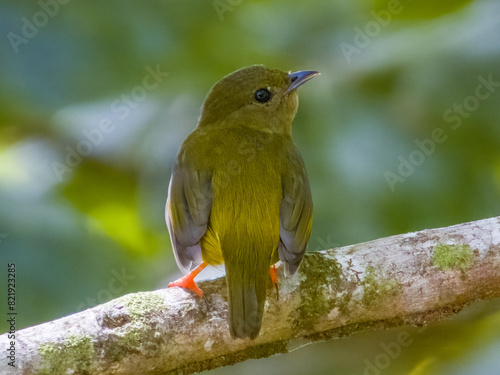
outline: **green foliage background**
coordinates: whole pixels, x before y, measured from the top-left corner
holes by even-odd
[[[472,99],[482,78],[500,82],[500,4],[495,0],[471,1],[296,1],[205,0],[126,2],[116,0],[57,3],[4,0],[0,6],[0,241],[2,297],[6,287],[6,264],[13,262],[17,265],[18,328],[48,321],[128,293],[163,287],[178,274],[164,221],[164,206],[171,167],[180,143],[195,126],[205,94],[216,80],[240,67],[260,63],[285,70],[317,69],[323,74],[300,89],[301,105],[293,127],[295,140],[301,150],[309,172],[315,208],[311,250],[341,246],[410,231],[443,226],[500,215],[500,90],[495,86],[487,99]],[[423,331],[413,328],[366,333],[297,350],[291,354],[237,365],[212,372],[268,373],[405,374],[490,374],[498,370],[500,342],[500,301],[477,304],[450,321],[432,325]],[[391,190],[384,173],[397,173],[401,162],[418,149],[417,142],[430,138],[435,128],[442,128],[446,138]],[[103,119],[111,119],[113,126],[81,161],[58,177],[53,165],[66,162],[68,148],[74,150]],[[408,332],[413,342],[385,365],[383,344],[394,343],[401,332]],[[136,97],[150,68],[169,74],[143,97]],[[443,116],[456,105],[467,105],[457,128]],[[39,23],[33,35],[17,45],[12,33],[22,37],[25,22]],[[115,107],[125,103],[124,95],[131,96],[126,116]],[[379,367],[370,371],[368,363],[380,363]],[[52,13],[45,21],[40,12]],[[7,331],[3,318],[0,331]]]

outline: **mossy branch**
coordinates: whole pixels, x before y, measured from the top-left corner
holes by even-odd
[[[8,365],[4,354],[0,360],[1,374],[187,374],[239,362],[251,358],[262,358],[277,353],[286,353],[309,342],[348,335],[354,331],[370,328],[390,327],[405,324],[421,325],[453,314],[474,301],[500,297],[500,217],[447,227],[399,235],[350,246],[306,254],[298,276],[286,279],[279,273],[280,288],[278,301],[275,290],[269,290],[261,333],[256,340],[233,340],[229,335],[225,278],[202,282],[201,287],[206,292],[203,300],[179,287],[127,295],[104,304],[60,319],[16,332],[16,369]],[[1,336],[0,351],[5,354],[10,344],[6,334]]]

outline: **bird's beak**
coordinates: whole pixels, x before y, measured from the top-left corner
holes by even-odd
[[[288,88],[285,93],[286,94],[296,89],[300,86],[314,77],[318,75],[320,75],[320,73],[316,71],[296,71],[298,72],[289,73],[288,76],[290,79],[291,84]]]

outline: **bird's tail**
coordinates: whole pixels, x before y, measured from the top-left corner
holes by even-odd
[[[236,338],[247,338],[254,339],[258,334],[261,327],[267,287],[269,263],[262,262],[237,266],[237,265],[226,262],[226,274],[229,298],[230,329],[231,335]]]

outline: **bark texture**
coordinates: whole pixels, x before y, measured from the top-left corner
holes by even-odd
[[[174,288],[130,294],[73,315],[15,332],[16,367],[10,367],[4,354],[0,360],[1,374],[187,374],[239,362],[251,358],[262,358],[277,353],[286,353],[310,342],[348,335],[362,329],[389,327],[405,324],[420,325],[449,316],[475,301],[500,297],[500,216],[454,226],[399,235],[335,249],[307,253],[298,274],[291,278],[285,278],[279,269],[279,300],[275,290],[269,288],[261,333],[255,340],[234,340],[229,336],[227,296],[224,277],[199,284],[206,294],[203,300],[181,288]],[[6,354],[11,342],[4,333],[0,341],[0,352]]]

